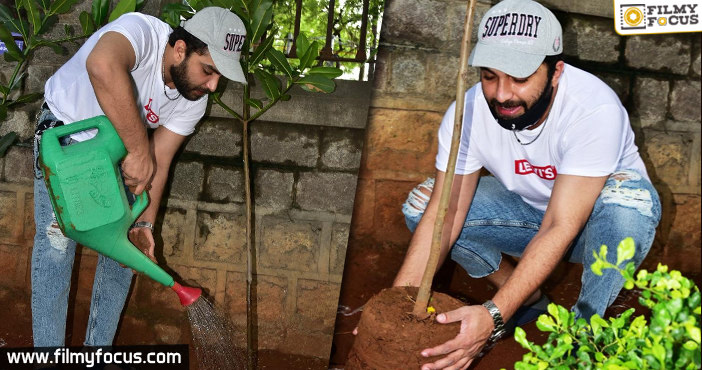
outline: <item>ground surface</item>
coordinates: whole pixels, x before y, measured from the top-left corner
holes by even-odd
[[[347,315],[366,303],[371,297],[382,289],[390,286],[405,252],[396,248],[383,246],[357,253],[350,243],[340,301],[341,309],[337,317],[333,346],[330,360],[305,357],[272,351],[260,351],[258,368],[276,370],[343,369],[354,338],[351,332],[360,319],[360,311]],[[0,287],[0,348],[32,346],[30,299],[22,290]],[[467,302],[477,303],[489,298],[494,294],[494,289],[480,280],[470,278],[459,268],[447,263],[438,273],[434,288],[439,291],[446,292]],[[579,278],[583,268],[579,265],[562,264],[545,285],[545,291],[552,300],[567,307],[575,302],[580,287]],[[512,369],[515,361],[519,361],[525,351],[512,339],[503,339],[486,356],[475,361],[471,369],[488,370],[503,368]],[[87,319],[87,312],[75,314],[76,319],[70,323],[68,342],[72,345],[80,345]],[[675,269],[680,260],[688,257],[672,254],[664,255],[651,252],[642,266],[652,271],[659,261]],[[141,331],[126,324],[121,327],[117,345],[141,343],[138,339]],[[634,294],[626,292],[620,296],[611,312],[620,312],[631,306],[639,308]],[[531,323],[524,327],[528,339],[540,343],[546,337]],[[701,286],[702,272],[688,270],[683,273]],[[696,266],[699,271],[699,258],[696,258]]]

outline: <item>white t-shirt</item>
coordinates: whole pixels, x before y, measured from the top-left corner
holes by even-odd
[[[169,25],[154,17],[138,13],[128,13],[95,32],[69,61],[65,64],[45,83],[45,101],[57,118],[66,124],[104,114],[97,100],[85,66],[87,57],[101,36],[110,31],[117,32],[125,36],[131,44],[136,57],[131,73],[138,105],[144,124],[152,129],[162,125],[174,133],[185,136],[193,132],[196,124],[204,114],[207,102],[206,95],[196,101],[190,101],[179,95],[176,89],[171,89],[165,85],[162,76],[162,60],[169,36],[172,31]],[[74,140],[81,141],[93,138],[96,133],[92,130],[71,135]],[[164,93],[164,87],[171,98],[179,96],[177,100],[169,100]]]
[[[522,145],[514,138],[514,133],[501,127],[492,116],[479,82],[466,92],[462,133],[455,173],[460,175],[472,173],[484,167],[505,185],[507,189],[520,195],[525,202],[542,211],[546,209],[557,174],[563,174],[592,177],[605,176],[622,169],[634,169],[648,179],[644,164],[639,155],[627,113],[614,92],[598,78],[582,70],[566,64],[553,104],[545,122],[535,129],[515,132],[523,144],[541,135],[530,145]],[[454,124],[455,101],[445,114],[439,130],[439,148],[436,160],[436,169],[446,171]]]

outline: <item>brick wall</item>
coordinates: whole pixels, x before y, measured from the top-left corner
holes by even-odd
[[[292,99],[278,104],[250,126],[253,183],[255,199],[255,243],[257,250],[257,303],[259,348],[327,359],[329,355],[367,117],[371,85],[367,82],[339,81],[334,94],[311,94],[296,88],[291,91]],[[240,345],[246,346],[246,269],[245,204],[241,125],[218,106],[213,106],[177,158],[157,222],[157,255],[161,264],[179,280],[202,287],[233,320]],[[34,232],[32,193],[32,151],[30,146],[35,114],[39,108],[37,103],[14,112],[0,127],[0,133],[18,131],[22,143],[12,147],[0,164],[0,286],[24,292],[26,296],[10,298],[29,307],[31,246]],[[188,321],[174,293],[141,275],[136,279],[116,341],[120,344],[179,343],[189,340]],[[84,247],[79,253],[74,275],[73,336],[81,340],[84,330],[80,325],[88,311],[96,254]],[[47,78],[68,58],[45,50],[37,53],[30,67],[26,90],[41,91]],[[238,111],[242,90],[231,83],[223,99]],[[77,22],[77,16],[90,2],[78,4],[70,15],[62,17],[60,22]],[[156,15],[160,5],[149,2],[145,12]],[[253,86],[252,94],[263,97],[263,91]],[[0,61],[4,75],[6,62]],[[70,53],[78,48],[70,45]]]
[[[686,271],[699,271],[700,254],[700,34],[653,35],[621,37],[614,32],[611,0],[583,1],[548,1],[544,3],[552,9],[563,25],[565,56],[567,62],[596,74],[614,89],[628,110],[642,156],[663,202],[663,216],[651,258],[665,257],[676,268]],[[407,194],[417,183],[434,174],[434,160],[437,150],[436,133],[445,109],[454,100],[460,47],[466,8],[466,1],[392,0],[386,4],[376,76],[352,224],[350,246],[356,255],[364,255],[363,249],[385,248],[391,244],[403,254],[411,235],[404,224],[401,208]],[[494,1],[479,1],[475,11],[474,28]],[[469,75],[469,86],[478,81],[477,70]]]

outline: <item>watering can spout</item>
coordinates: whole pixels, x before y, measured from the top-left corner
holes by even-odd
[[[176,282],[175,281],[171,288],[175,291],[179,298],[182,305],[186,307],[198,300],[202,293],[202,290],[199,288],[183,286]]]

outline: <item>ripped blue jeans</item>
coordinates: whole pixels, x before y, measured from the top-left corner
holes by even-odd
[[[31,267],[32,296],[31,300],[34,347],[56,347],[65,345],[67,310],[72,271],[76,248],[76,242],[64,236],[60,230],[54,214],[47,189],[41,172],[35,167],[34,194],[34,213],[36,229],[32,254]],[[94,279],[89,317],[84,344],[88,346],[111,346],[131,283],[133,274],[130,268],[123,268],[115,261],[98,253],[98,260]],[[38,123],[45,123],[49,120],[57,120],[49,109],[43,109],[37,119]],[[34,147],[35,163],[38,152],[37,140]],[[70,145],[72,139],[66,139],[61,144]]]
[[[650,182],[636,171],[624,170],[612,174],[608,179],[595,204],[587,223],[573,241],[565,257],[570,262],[580,263],[584,266],[579,297],[573,309],[578,317],[589,318],[596,313],[602,316],[608,306],[612,304],[623,286],[624,280],[616,270],[608,269],[603,271],[604,276],[596,276],[589,267],[594,262],[593,251],[598,251],[603,243],[609,247],[608,260],[616,264],[616,248],[620,241],[630,236],[635,239],[636,249],[633,261],[638,267],[648,253],[653,241],[656,227],[660,219],[661,208],[658,194]],[[538,231],[545,213],[532,207],[523,201],[519,195],[509,191],[494,177],[486,176],[481,178],[461,233],[451,250],[451,258],[464,268],[471,277],[480,278],[491,274],[498,270],[503,253],[517,257],[521,255],[528,244]],[[413,233],[422,216],[434,184],[434,179],[428,179],[412,191],[403,207],[407,225]]]

